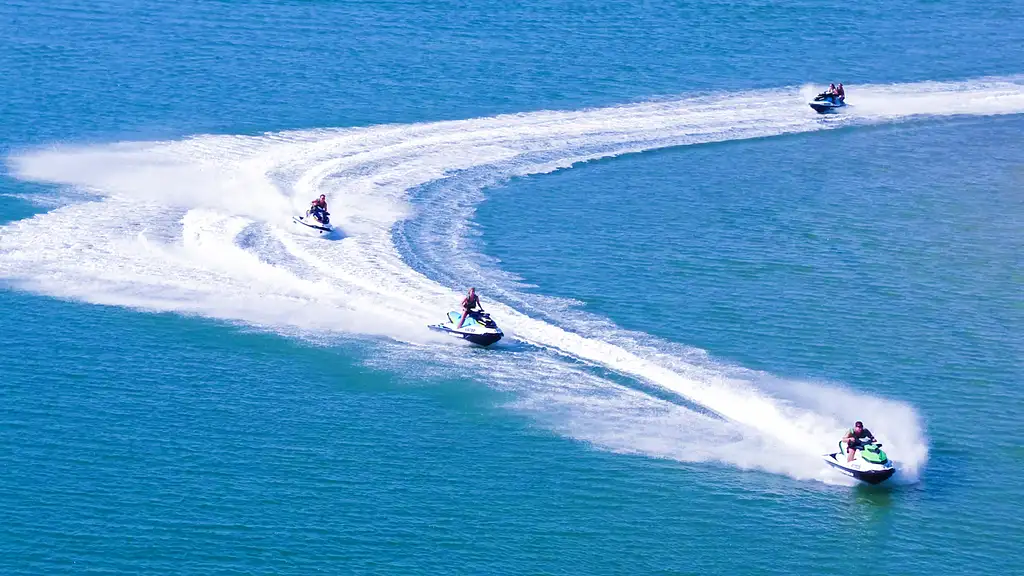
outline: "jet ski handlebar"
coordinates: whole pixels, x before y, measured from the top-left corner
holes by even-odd
[[[860,447],[871,445],[881,448],[883,443],[870,439],[869,440],[859,443]],[[842,439],[838,442],[841,449],[847,449],[847,443],[851,440],[847,439]]]

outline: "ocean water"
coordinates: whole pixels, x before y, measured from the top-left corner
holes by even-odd
[[[1024,432],[1018,422],[1024,403],[1024,309],[1021,292],[1024,248],[1024,5],[999,3],[543,2],[14,2],[0,6],[0,153],[0,466],[0,574],[458,573],[677,574],[1013,573],[1024,536]],[[819,460],[856,418],[878,434],[901,471],[879,488],[854,485]],[[508,336],[489,350],[472,348],[427,331],[471,284]],[[339,235],[325,240],[298,231],[289,219],[319,193],[327,194]],[[830,80],[845,82],[851,107],[842,115],[820,118],[805,101]]]

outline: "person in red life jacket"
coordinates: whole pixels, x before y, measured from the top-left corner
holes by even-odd
[[[835,90],[835,95],[839,101],[844,101],[845,97],[845,91],[842,83],[839,83]]]
[[[324,194],[321,194],[319,197],[311,202],[311,208],[320,208],[327,212],[327,204],[326,199]]]
[[[327,210],[327,202],[324,194],[321,194],[320,197],[312,201],[308,214],[312,214],[316,218],[322,222],[326,222],[326,217],[330,214]]]
[[[466,297],[462,301],[462,315],[457,328],[461,328],[468,316],[473,310],[474,308],[483,313],[483,310],[479,298],[475,292],[475,288],[471,287],[468,292]]]

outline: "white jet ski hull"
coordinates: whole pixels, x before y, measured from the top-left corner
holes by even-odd
[[[301,225],[306,228],[317,232],[320,234],[328,234],[333,232],[333,228],[330,224],[324,225],[311,216],[296,216],[292,218],[294,222]]]
[[[453,311],[448,313],[448,322],[427,326],[432,330],[444,333],[464,339],[474,344],[485,347],[494,344],[503,337],[503,333],[486,313],[471,313],[461,328],[457,326],[461,317],[461,312]]]
[[[869,462],[862,457],[862,450],[857,451],[854,460],[848,462],[845,450],[844,451],[823,455],[824,461],[840,472],[846,475],[869,484],[878,484],[887,480],[895,474],[896,470],[891,460],[886,457],[883,462]]]

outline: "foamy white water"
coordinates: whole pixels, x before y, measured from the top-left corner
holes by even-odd
[[[381,344],[442,362],[464,353],[461,347],[424,329],[461,298],[458,292],[468,279],[489,278],[488,307],[512,336],[537,348],[485,356],[487,380],[521,392],[517,408],[533,412],[558,431],[608,449],[686,460],[714,460],[806,478],[832,479],[817,456],[831,447],[844,424],[854,416],[868,419],[911,478],[927,459],[927,442],[911,406],[798,381],[764,385],[767,376],[716,363],[676,344],[658,342],[603,324],[551,320],[562,303],[523,296],[502,273],[479,265],[480,256],[468,254],[471,210],[484,187],[518,175],[548,172],[592,159],[665,147],[823,130],[841,126],[899,121],[914,116],[1014,114],[1024,112],[1024,87],[1014,80],[996,80],[851,88],[851,108],[841,116],[822,118],[806,108],[808,89],[787,89],[747,96],[711,96],[580,111],[547,111],[450,122],[288,132],[255,136],[199,136],[176,141],[127,143],[27,151],[10,158],[11,170],[20,178],[63,185],[67,205],[0,228],[0,277],[19,288],[88,302],[201,315],[293,334],[357,334],[382,336],[405,344]],[[320,192],[330,196],[333,220],[344,236],[333,241],[303,235],[289,220]],[[625,376],[625,383],[597,375],[590,365]],[[664,391],[664,396],[644,392],[643,386]],[[402,232],[418,225],[415,236]]]

